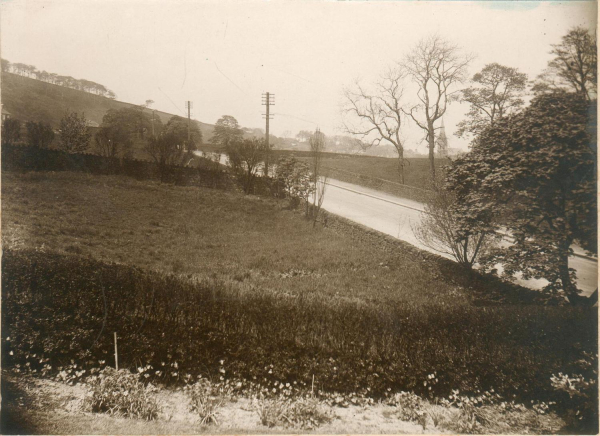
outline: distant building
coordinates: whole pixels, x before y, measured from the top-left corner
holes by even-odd
[[[1,121],[3,121],[9,118],[11,118],[11,114],[3,107],[2,106],[1,113]]]
[[[445,132],[445,128],[443,119],[440,127],[440,131],[436,139],[437,156],[440,158],[448,158],[448,140]]]

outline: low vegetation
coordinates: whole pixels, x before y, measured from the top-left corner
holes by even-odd
[[[281,202],[208,189],[177,187],[122,178],[69,173],[3,174],[3,197],[3,363],[20,371],[59,376],[72,383],[85,379],[96,366],[113,362],[113,331],[119,334],[119,365],[136,371],[148,382],[173,386],[181,385],[198,376],[224,378],[235,392],[252,391],[271,399],[283,392],[301,396],[314,389],[315,395],[341,404],[359,398],[384,399],[398,391],[411,391],[425,398],[447,398],[455,390],[470,396],[494,389],[505,401],[557,403],[556,410],[582,410],[553,385],[553,374],[579,375],[594,386],[598,312],[585,308],[540,305],[529,297],[529,305],[493,305],[473,296],[498,286],[440,262],[422,262],[414,249],[381,250],[375,243],[311,225]],[[213,416],[208,403],[204,416]],[[435,384],[428,376],[436,371]]]

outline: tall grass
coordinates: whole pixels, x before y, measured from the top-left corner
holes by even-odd
[[[151,376],[167,383],[177,383],[186,373],[218,376],[222,360],[229,376],[264,383],[278,381],[310,385],[313,374],[319,390],[342,392],[363,392],[376,397],[384,396],[388,391],[409,390],[424,394],[430,392],[423,384],[429,373],[436,371],[439,379],[434,395],[447,395],[454,389],[469,393],[492,388],[511,399],[551,401],[554,393],[549,380],[553,373],[567,372],[584,351],[595,351],[597,311],[582,308],[530,306],[481,308],[440,304],[421,306],[407,304],[383,305],[376,302],[350,301],[318,294],[291,296],[253,287],[229,284],[216,280],[194,280],[71,256],[22,250],[5,252],[2,266],[3,318],[3,361],[10,365],[22,363],[25,355],[44,356],[60,366],[76,358],[92,366],[99,360],[111,360],[113,331],[119,335],[119,362],[124,367],[152,366]]]

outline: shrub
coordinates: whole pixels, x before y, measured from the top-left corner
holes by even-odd
[[[308,429],[315,429],[322,425],[330,422],[333,418],[331,411],[327,409],[315,398],[300,398],[293,400],[280,398],[268,399],[261,398],[256,405],[256,410],[258,414],[262,425],[269,427],[280,426]]]
[[[397,414],[399,418],[405,421],[417,422],[421,422],[424,420],[425,412],[424,408],[425,404],[423,399],[411,392],[401,392],[396,394],[390,399],[389,403],[397,408]]]
[[[106,413],[119,416],[149,420],[156,419],[160,410],[156,401],[152,396],[150,387],[146,387],[138,380],[138,376],[126,370],[118,370],[108,367],[101,371],[99,375],[90,380],[89,385],[91,389],[91,393],[86,399],[87,408],[93,412]]]
[[[190,407],[191,411],[198,414],[201,420],[201,424],[206,424],[213,423],[218,425],[217,414],[218,409],[224,404],[225,400],[221,394],[217,392],[213,385],[206,379],[201,379],[192,385],[187,387],[187,389],[191,398]]]
[[[562,396],[560,403],[565,410],[565,420],[569,429],[574,431],[592,434],[596,434],[598,430],[598,416],[597,412],[598,396],[598,389],[596,380],[592,379],[587,379],[581,375],[570,375],[559,373],[558,376],[554,375],[551,378],[551,384]]]

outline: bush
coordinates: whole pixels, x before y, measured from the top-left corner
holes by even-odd
[[[218,409],[224,404],[225,400],[221,393],[217,392],[213,385],[207,379],[201,379],[194,384],[187,387],[191,399],[190,406],[190,410],[198,414],[201,420],[202,425],[212,423],[218,425],[217,414]]]
[[[564,414],[568,429],[579,433],[594,434],[598,433],[598,415],[597,411],[598,399],[598,389],[596,380],[592,379],[587,379],[581,375],[568,375],[560,373],[557,376],[553,375],[551,379],[551,384],[563,397],[560,402],[561,406],[566,409]]]
[[[101,371],[99,375],[91,379],[89,383],[91,390],[91,394],[86,399],[87,406],[92,412],[105,413],[112,415],[148,420],[156,419],[160,410],[156,400],[152,397],[151,388],[145,386],[138,380],[138,376],[126,370],[118,370],[108,367]]]
[[[423,399],[411,392],[401,392],[394,395],[389,401],[391,405],[397,407],[397,415],[401,420],[406,421],[416,422],[420,424],[425,428],[426,415],[425,412],[425,403]]]
[[[308,429],[316,429],[322,425],[330,422],[333,418],[331,411],[326,408],[315,398],[308,398],[301,397],[296,400],[280,398],[268,399],[261,398],[256,405],[256,410],[262,424],[268,427],[281,426]]]

